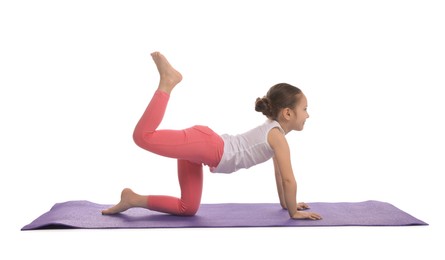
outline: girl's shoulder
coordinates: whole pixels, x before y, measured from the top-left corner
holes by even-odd
[[[280,123],[274,120],[267,119],[263,124],[264,127],[266,128],[267,132],[272,131],[270,130],[274,129],[278,130],[285,135],[285,131],[284,130],[281,126]]]
[[[278,127],[274,127],[269,131],[267,139],[269,144],[273,150],[287,146],[287,141],[284,133],[282,129]]]

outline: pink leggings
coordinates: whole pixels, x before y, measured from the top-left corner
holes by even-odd
[[[178,176],[181,192],[181,198],[161,195],[149,195],[147,202],[148,209],[160,212],[168,213],[176,215],[194,215],[197,211],[200,205],[203,182],[203,164],[207,165],[211,167],[216,167],[221,159],[224,147],[224,143],[220,136],[205,126],[195,126],[182,130],[156,130],[163,118],[168,102],[170,95],[162,91],[157,90],[141,118],[136,126],[133,136],[135,143],[142,148],[154,153],[167,157],[176,158],[178,163]]]

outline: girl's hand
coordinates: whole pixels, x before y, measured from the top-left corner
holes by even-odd
[[[322,217],[316,213],[312,212],[298,211],[292,216],[292,219],[305,219],[318,220],[322,219]]]
[[[298,203],[297,204],[297,210],[302,210],[309,209],[309,207],[306,203],[302,202]]]

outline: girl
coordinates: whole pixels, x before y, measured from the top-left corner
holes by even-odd
[[[182,75],[172,67],[166,58],[159,51],[151,54],[160,75],[160,83],[143,115],[136,126],[133,136],[135,143],[142,148],[160,155],[178,159],[178,175],[181,192],[181,198],[159,195],[152,195],[146,196],[140,195],[127,188],[121,192],[121,202],[110,208],[102,211],[102,214],[115,214],[136,207],[177,215],[190,216],[195,215],[200,205],[203,181],[203,164],[209,166],[211,172],[218,173],[229,173],[261,163],[273,158],[277,188],[281,207],[287,210],[292,219],[308,219],[317,220],[322,218],[317,213],[301,211],[310,207],[304,203],[297,203],[296,197],[297,187],[291,164],[289,147],[285,135],[292,130],[299,131],[303,129],[305,121],[309,116],[307,112],[307,99],[300,89],[285,83],[278,84],[270,88],[266,96],[262,98],[257,98],[255,105],[255,110],[262,113],[268,118],[265,123],[243,134],[235,136],[227,135],[220,136],[207,127],[198,125],[184,130],[156,130],[162,120],[172,90],[182,79]]]

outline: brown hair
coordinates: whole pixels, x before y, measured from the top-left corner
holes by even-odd
[[[285,108],[289,108],[294,109],[298,101],[298,97],[296,95],[302,94],[302,91],[298,88],[289,84],[285,83],[280,83],[271,87],[267,93],[263,98],[257,98],[255,104],[255,109],[257,112],[261,112],[267,117],[272,120],[276,120],[281,109]]]

